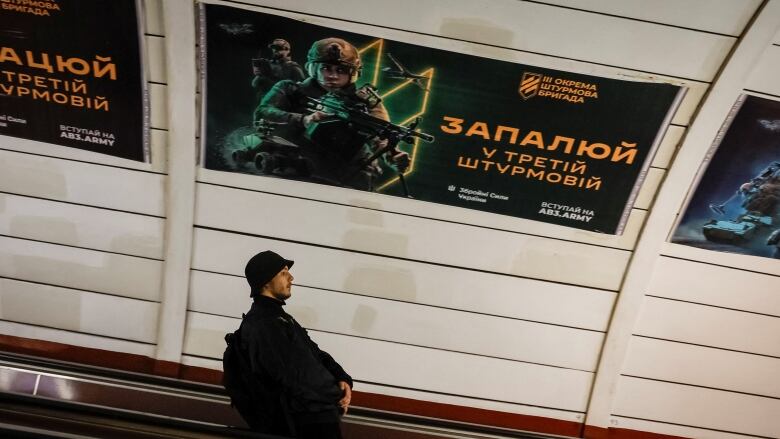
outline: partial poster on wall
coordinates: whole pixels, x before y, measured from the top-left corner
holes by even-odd
[[[138,15],[139,6],[135,0],[59,0],[37,1],[1,0],[0,5],[0,135],[22,138],[86,150],[138,161],[149,161],[148,103],[141,61],[141,48]]]
[[[741,95],[720,130],[699,172],[698,183],[689,198],[672,236],[671,242],[717,251],[757,256],[780,258],[780,101],[749,95]]]
[[[205,168],[327,184],[467,208],[611,234],[620,234],[655,150],[684,92],[683,88],[668,84],[617,80],[526,65],[420,46],[248,10],[208,4],[201,6],[201,39],[204,103],[202,163]]]

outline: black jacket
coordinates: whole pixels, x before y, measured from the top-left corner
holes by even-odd
[[[337,422],[339,413],[338,402],[344,395],[337,382],[345,380],[352,388],[353,380],[336,361],[326,352],[322,351],[310,338],[305,330],[288,314],[282,308],[284,302],[263,296],[258,296],[243,321],[241,341],[248,353],[252,370],[261,381],[266,392],[276,393],[269,396],[268,401],[279,401],[287,407],[282,408],[282,413],[287,412],[295,423],[330,422]]]

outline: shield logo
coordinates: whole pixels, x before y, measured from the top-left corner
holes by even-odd
[[[519,95],[524,99],[528,99],[532,97],[536,96],[539,90],[542,79],[542,75],[537,73],[524,72],[522,76],[520,84],[518,90]]]

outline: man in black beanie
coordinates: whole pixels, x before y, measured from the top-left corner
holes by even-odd
[[[353,380],[329,354],[319,349],[296,320],[281,308],[290,297],[293,278],[289,271],[294,262],[286,259],[271,251],[264,251],[251,258],[245,267],[245,275],[251,289],[250,295],[254,300],[250,310],[243,319],[241,334],[241,346],[248,354],[252,371],[259,380],[265,393],[265,400],[276,406],[267,408],[276,413],[273,425],[249,425],[254,429],[268,433],[292,436],[299,438],[341,438],[339,420],[349,407]]]

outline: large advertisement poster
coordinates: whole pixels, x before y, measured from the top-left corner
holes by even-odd
[[[0,134],[87,150],[139,161],[148,161],[148,122],[145,84],[142,73],[136,0],[50,0],[46,1],[0,0]]]
[[[722,127],[700,171],[699,181],[689,199],[672,237],[671,242],[717,251],[780,258],[780,101],[743,94],[737,102]]]
[[[610,234],[620,233],[656,147],[683,93],[682,88],[668,84],[622,81],[514,63],[430,48],[321,26],[274,15],[216,5],[201,6],[201,42],[204,84],[203,164],[206,168],[334,185],[497,213]]]

